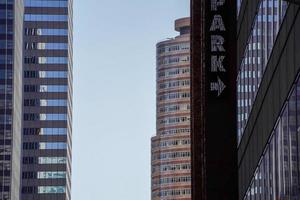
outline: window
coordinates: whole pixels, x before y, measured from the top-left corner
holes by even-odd
[[[59,0],[46,0],[48,1],[42,0],[25,0],[25,6],[28,7],[53,7],[51,8],[56,7],[67,7],[68,5],[68,1],[66,0],[65,1]]]
[[[29,35],[28,36],[32,35],[49,36],[67,36],[68,34],[68,30],[66,29],[50,29],[34,28],[25,28],[25,35]]]
[[[66,187],[64,186],[39,186],[38,189],[38,193],[40,194],[51,193],[55,194],[56,193],[65,193],[66,191]]]
[[[66,172],[64,171],[43,171],[45,172],[41,171],[43,172],[37,172],[37,178],[40,179],[57,179],[66,178]]]
[[[38,106],[45,107],[49,106],[47,107],[58,106],[63,106],[63,107],[67,106],[67,100],[63,99],[25,99],[24,102],[24,106],[28,107],[29,106]]]
[[[35,21],[33,22],[40,21],[48,21],[50,22],[55,21],[59,22],[68,21],[68,16],[66,15],[56,15],[40,14],[25,14],[24,17],[24,21]]]
[[[67,149],[67,144],[64,142],[43,142],[39,143],[39,149],[43,150],[52,149]]]
[[[24,92],[67,92],[68,88],[68,86],[66,85],[24,85]]]
[[[23,130],[23,134],[26,135],[66,135],[67,133],[67,128],[24,128]]]
[[[28,58],[28,56],[24,58],[24,63],[27,64],[68,64],[68,58],[66,57],[41,57],[29,56]]]
[[[67,160],[66,157],[39,157],[38,159],[38,163],[41,164],[66,164]]]
[[[67,50],[68,48],[68,44],[66,43],[27,43],[26,41],[25,45],[25,49],[38,50]]]
[[[67,148],[67,144],[64,142],[40,142],[42,143],[34,142],[24,142],[23,145],[23,149],[26,150],[33,150],[37,149],[44,150],[53,150],[57,149],[57,150],[61,149],[65,149]]]
[[[67,120],[67,114],[43,114],[29,113],[25,113],[24,116],[24,120],[27,121],[39,121],[37,120],[44,121],[63,121]]]

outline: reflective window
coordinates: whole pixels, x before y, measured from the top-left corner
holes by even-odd
[[[29,113],[25,113],[24,116],[24,120],[27,121],[66,121],[67,119],[67,114],[43,114]]]
[[[24,128],[23,132],[25,136],[26,135],[66,135],[67,133],[67,129],[65,128]]]
[[[40,179],[57,179],[66,178],[66,172],[64,171],[39,171],[41,172],[37,172],[37,178]]]
[[[171,100],[175,99],[188,98],[186,99],[190,98],[190,93],[188,92],[173,92],[169,93],[161,95],[158,96],[159,101]]]
[[[30,35],[28,36],[32,35],[47,36],[67,36],[68,34],[68,30],[66,29],[50,29],[34,28],[25,28],[25,35]]]
[[[68,1],[66,0],[47,0],[49,1],[41,0],[25,0],[25,6],[28,7],[67,7],[68,5]]]
[[[182,184],[191,182],[191,176],[176,176],[172,177],[168,177],[157,179],[152,182],[152,186],[163,185],[165,185],[177,183],[182,183]]]
[[[39,186],[38,189],[38,193],[40,194],[51,193],[55,194],[56,193],[65,193],[66,191],[66,187],[64,186]]]
[[[163,105],[159,107],[158,108],[158,112],[161,113],[172,113],[182,111],[189,111],[190,109],[190,104],[172,104],[170,105]]]
[[[0,94],[12,94],[12,85],[4,85],[0,84]]]
[[[187,158],[191,156],[191,152],[170,152],[172,153],[167,153],[155,154],[152,156],[152,160],[163,160],[176,159],[180,159]]]
[[[185,51],[190,49],[190,43],[182,43],[178,44],[168,45],[163,45],[157,48],[157,53],[159,54],[173,52]]]
[[[67,50],[68,48],[68,44],[66,43],[30,43],[26,42],[25,45],[25,49],[40,50]]]
[[[5,115],[1,114],[0,115],[0,124],[3,124],[1,125],[6,124],[12,124],[12,116],[8,114]]]
[[[160,120],[159,119],[159,124],[162,125],[170,125],[175,124],[188,123],[189,125],[190,121],[190,116],[184,116],[180,117],[166,117]]]
[[[189,170],[187,171],[191,170],[191,163],[185,163],[181,164],[168,164],[160,165],[156,165],[152,167],[152,173],[157,172],[171,172],[183,170],[185,171]]]
[[[8,25],[4,25],[0,24],[0,33],[5,34],[12,34],[13,32],[13,26],[11,25],[6,24]]]
[[[13,64],[13,56],[11,55],[0,55],[0,64]]]
[[[4,10],[0,9],[0,19],[13,19],[13,11],[11,10],[6,9]]]
[[[60,78],[67,78],[68,76],[68,72],[66,71],[25,71],[24,73],[24,77],[27,78],[57,78],[55,79]]]
[[[168,56],[164,57],[158,59],[158,64],[160,67],[165,65],[178,64],[189,64],[190,60],[190,56]]]
[[[38,164],[66,164],[67,160],[66,157],[39,157],[38,160]]]
[[[162,190],[158,192],[153,192],[153,196],[156,197],[164,197],[181,196],[189,196],[190,198],[191,193],[191,189],[181,189],[183,190],[177,189],[168,189],[166,190]]]
[[[299,118],[300,112],[300,80],[298,80],[291,93],[279,117],[268,144],[267,145],[252,180],[253,185],[249,186],[249,191],[253,191],[251,193],[252,199],[271,199],[269,200],[278,199],[300,199],[300,195],[299,191],[300,185],[299,180],[300,154],[299,150],[300,146],[300,122]],[[249,193],[247,193],[244,199],[248,198]]]
[[[67,106],[67,100],[65,99],[24,99],[24,106],[27,107],[33,107],[37,106],[46,107],[58,106],[65,107]]]
[[[186,80],[178,80],[166,81],[160,84],[159,85],[159,89],[166,89],[180,87],[180,88],[184,87],[188,87],[189,89],[190,85],[190,80],[188,79]]]
[[[67,100],[61,99],[40,99],[40,106],[67,106]]]
[[[63,21],[68,21],[68,16],[66,15],[56,15],[40,14],[25,14],[24,16],[24,20],[27,21],[35,21],[33,22],[40,21],[44,21],[53,22],[58,21],[56,22]]]
[[[11,40],[0,40],[0,49],[13,49],[13,41]]]
[[[67,129],[65,128],[42,128],[40,131],[40,135],[66,135],[67,133]]]
[[[178,139],[174,140],[170,139],[169,140],[165,140],[154,142],[152,143],[151,147],[154,148],[164,148],[173,147],[181,145],[181,146],[186,145],[190,145],[190,139],[181,139],[183,140]]]
[[[40,89],[39,92],[67,92],[68,87],[65,85],[40,85]]]
[[[44,150],[50,149],[48,150],[54,149],[52,150],[57,149],[67,149],[67,144],[63,142],[43,142],[39,143],[39,149]]]
[[[38,60],[38,64],[68,64],[68,58],[66,57],[39,57]]]
[[[13,74],[11,69],[7,69],[3,70],[5,69],[0,69],[0,79],[12,79],[13,78]]]
[[[67,114],[39,114],[39,120],[44,121],[48,121],[46,120],[51,121],[63,121],[67,120]]]
[[[158,76],[159,78],[166,77],[166,78],[173,77],[177,77],[181,75],[184,76],[189,76],[190,74],[190,68],[188,67],[181,67],[179,68],[174,68],[168,69],[164,69],[158,72]]]
[[[24,85],[24,91],[27,92],[67,92],[68,88],[68,86],[66,85]]]
[[[24,63],[27,64],[68,64],[68,58],[66,57],[37,57],[33,56],[29,57],[26,56],[24,59]],[[1,56],[0,58],[1,60]]]
[[[164,135],[168,135],[183,134],[190,134],[191,131],[190,128],[177,128],[173,129],[169,129],[160,131],[159,134]]]
[[[255,18],[250,36],[244,53],[244,57],[239,68],[239,73],[237,79],[237,94],[238,100],[237,104],[238,116],[238,143],[240,142],[245,128],[254,102],[266,67],[272,51],[281,23],[284,17],[287,6],[286,1],[278,0],[261,0],[259,5],[258,12]],[[238,4],[242,1],[238,0]]]
[[[0,4],[13,4],[14,0],[0,0]]]

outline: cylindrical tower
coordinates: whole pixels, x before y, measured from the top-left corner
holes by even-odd
[[[157,74],[156,91],[157,98],[156,129],[156,135],[152,139],[152,161],[151,159],[152,170],[151,174],[152,200],[169,199],[176,200],[174,199],[191,200],[191,166],[190,133],[190,18],[183,18],[175,21],[175,30],[181,34],[173,39],[168,39],[157,44],[157,66],[156,70]]]

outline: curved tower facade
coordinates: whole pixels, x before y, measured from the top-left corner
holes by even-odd
[[[191,199],[191,161],[190,138],[190,18],[183,18],[175,21],[175,30],[181,33],[177,37],[157,43],[157,66],[156,70],[157,74],[156,92],[157,98],[156,136],[152,137],[152,158],[151,162],[152,168],[151,178],[152,196],[152,200],[165,199],[177,199],[186,200]]]

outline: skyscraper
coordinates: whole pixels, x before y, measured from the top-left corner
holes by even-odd
[[[72,142],[71,138],[72,134],[72,63],[72,13],[72,0],[61,0],[57,1],[43,0],[25,0],[24,27],[24,61],[23,65],[24,73],[24,80],[23,87],[24,91],[23,106],[23,136],[22,179],[22,200],[67,200],[71,199],[70,193],[71,185],[71,155]]]
[[[237,78],[238,110],[238,145],[239,199],[258,199],[267,200],[288,199],[293,200],[300,199],[300,170],[299,153],[300,123],[299,119],[300,113],[300,82],[299,78],[300,68],[300,14],[299,1],[267,0],[252,1],[246,0],[238,0],[239,7],[237,20],[238,24],[237,36],[238,40],[238,59],[239,73]]]
[[[0,200],[20,200],[20,173],[21,145],[22,93],[22,53],[23,9],[22,1],[16,0],[0,0]]]
[[[183,18],[175,21],[175,30],[181,34],[173,39],[168,39],[157,44],[157,133],[152,139],[152,200],[167,199],[191,199],[191,163],[190,140],[190,18]]]

